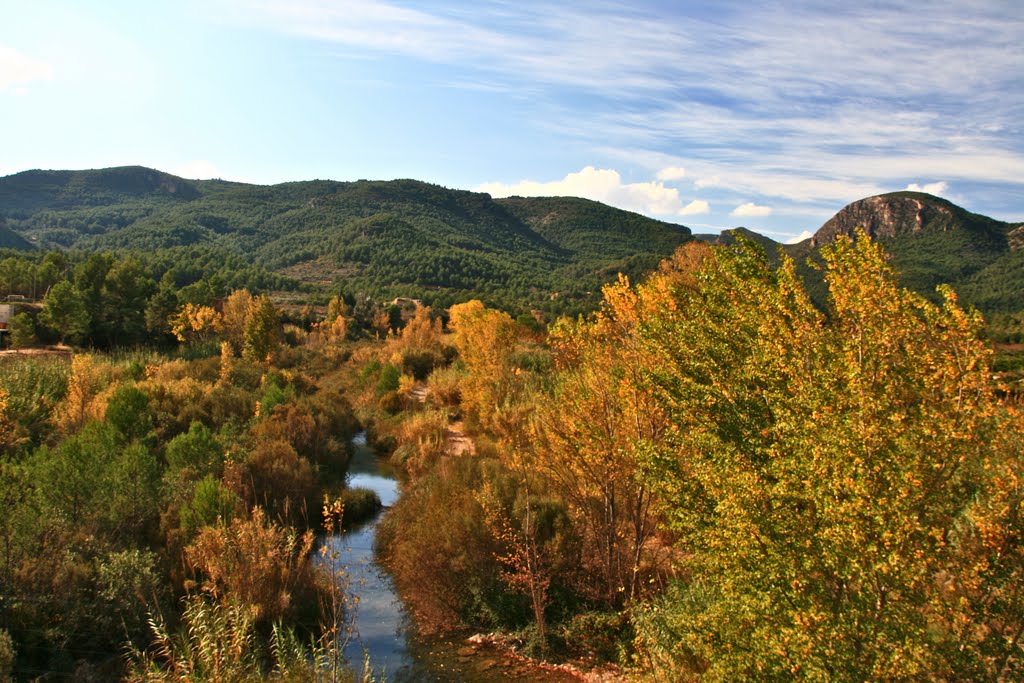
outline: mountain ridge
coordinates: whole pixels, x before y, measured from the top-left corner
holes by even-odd
[[[416,295],[445,304],[473,295],[563,312],[596,306],[601,285],[622,271],[636,280],[690,238],[731,245],[741,235],[760,244],[773,259],[783,252],[796,259],[810,281],[816,276],[806,262],[839,235],[853,235],[858,228],[884,243],[904,284],[934,299],[937,284],[953,284],[966,302],[988,311],[1024,311],[1024,224],[1004,222],[970,212],[941,197],[903,190],[850,202],[821,226],[809,240],[787,246],[742,227],[711,235],[694,235],[686,226],[663,222],[586,199],[567,197],[514,197],[495,199],[487,194],[444,187],[412,179],[343,181],[317,180],[258,185],[219,180],[189,180],[139,165],[82,171],[31,170],[0,178],[0,246],[130,250],[155,253],[188,248],[229,256],[312,285],[342,282],[353,288],[387,297]],[[547,305],[550,301],[573,302],[579,306]]]
[[[443,305],[474,295],[514,306],[540,306],[555,312],[578,312],[596,306],[602,285],[621,271],[638,278],[690,237],[690,229],[586,200],[571,198],[513,198],[496,200],[486,194],[454,189],[410,179],[390,181],[299,181],[269,186],[183,179],[142,167],[123,167],[83,172],[31,171],[0,179],[0,212],[12,229],[45,248],[157,252],[188,247],[243,257],[253,264],[312,285],[343,281],[347,288],[389,298],[400,296],[434,299]]]

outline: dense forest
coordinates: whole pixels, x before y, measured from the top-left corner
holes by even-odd
[[[1024,548],[1020,514],[1024,421],[1014,376],[997,372],[983,319],[942,286],[931,300],[903,287],[879,244],[861,232],[821,248],[819,281],[806,282],[800,264],[740,236],[725,247],[690,240],[638,283],[624,275],[604,288],[595,314],[550,323],[470,299],[441,310],[410,301],[396,307],[346,292],[265,296],[264,269],[231,277],[214,261],[186,272],[137,255],[79,252],[8,255],[44,304],[21,304],[9,327],[14,347],[53,353],[10,353],[0,360],[0,677],[82,680],[350,680],[364,670],[340,654],[349,610],[346,570],[322,556],[315,535],[353,524],[380,505],[369,492],[345,488],[351,434],[365,428],[376,450],[403,473],[402,497],[385,515],[378,549],[423,631],[486,632],[525,655],[591,666],[615,664],[623,674],[649,680],[871,679],[1015,680],[1024,675]],[[1009,314],[1001,320],[1008,334],[1021,323]]]

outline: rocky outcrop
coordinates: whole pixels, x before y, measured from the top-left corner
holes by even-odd
[[[853,236],[858,229],[864,230],[873,239],[886,239],[905,233],[936,229],[946,231],[958,223],[957,206],[942,199],[922,193],[908,193],[887,194],[867,198],[848,205],[822,226],[812,238],[812,248],[830,243],[839,235]]]
[[[1024,224],[1021,225],[1012,230],[1008,233],[1007,238],[1011,250],[1016,251],[1024,248]]]

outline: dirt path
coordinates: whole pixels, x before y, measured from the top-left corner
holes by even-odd
[[[463,421],[460,420],[450,423],[446,435],[447,449],[450,454],[455,455],[471,455],[475,454],[475,446],[471,438],[465,434]]]
[[[475,446],[472,440],[464,431],[464,423],[461,419],[450,423],[446,432],[447,452],[452,455],[473,455],[475,451]],[[425,405],[430,393],[430,388],[426,385],[418,383],[410,392],[410,396],[420,403]]]

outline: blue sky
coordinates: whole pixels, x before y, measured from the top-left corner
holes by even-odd
[[[1002,220],[1024,221],[1024,7],[1018,0],[927,2],[591,2],[473,1],[254,0],[92,1],[31,0],[0,5],[0,176],[31,168],[80,169],[139,163],[188,177],[215,177],[261,183],[308,179],[413,178],[499,196],[545,194],[585,196],[708,232],[742,225],[786,241],[813,230],[849,201],[882,192],[918,187]]]

